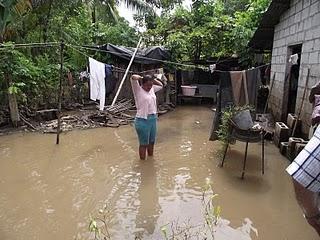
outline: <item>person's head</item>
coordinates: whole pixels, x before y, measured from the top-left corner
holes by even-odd
[[[145,91],[149,92],[151,89],[153,85],[153,79],[151,75],[144,75],[142,79],[142,86],[141,86]]]

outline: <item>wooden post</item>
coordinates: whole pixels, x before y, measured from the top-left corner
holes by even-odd
[[[10,118],[12,123],[14,127],[18,127],[18,125],[20,121],[20,117],[18,105],[16,95],[14,92],[12,93],[9,92],[9,87],[12,86],[13,82],[12,81],[12,76],[10,76],[6,71],[4,74],[4,81],[5,81],[8,93],[8,99],[10,114]]]
[[[59,144],[60,126],[61,124],[61,107],[62,95],[62,91],[63,73],[63,57],[64,45],[64,41],[62,40],[60,44],[60,77],[59,88],[58,105],[58,120],[57,133],[56,144]]]
[[[297,113],[297,118],[295,122],[291,136],[294,136],[297,126],[297,125],[299,121],[303,106],[306,93],[307,87],[308,89],[308,85],[310,74],[310,68],[308,68],[308,70],[306,80],[305,86],[302,98],[301,103],[298,114]]]
[[[178,92],[179,92],[177,84],[177,71],[175,68],[174,79],[174,89],[175,93],[174,98],[174,105],[177,106],[177,103],[178,99],[177,101],[178,96]]]
[[[117,99],[121,89],[124,82],[124,80],[125,80],[130,68],[136,54],[141,42],[142,38],[140,37],[139,41],[133,54],[128,66],[124,75],[118,89],[116,94],[112,102],[111,106],[115,106],[114,105]]]

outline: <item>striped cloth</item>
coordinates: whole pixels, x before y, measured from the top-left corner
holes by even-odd
[[[287,167],[286,171],[298,182],[306,188],[313,192],[320,192],[320,125],[316,130],[313,136],[305,147],[298,155],[292,163]]]

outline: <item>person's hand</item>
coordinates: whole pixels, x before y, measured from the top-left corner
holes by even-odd
[[[143,79],[143,77],[137,74],[135,74],[131,76],[131,80],[134,80],[139,81]]]
[[[163,86],[166,86],[167,84],[167,80],[164,74],[154,74],[154,78],[158,81],[160,81]]]

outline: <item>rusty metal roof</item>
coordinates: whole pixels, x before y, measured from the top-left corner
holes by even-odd
[[[251,40],[249,41],[248,46],[256,51],[271,51],[272,49],[274,33],[274,26],[278,24],[281,16],[284,12],[290,8],[290,0],[273,0],[270,4],[268,9],[267,10],[263,15],[261,20],[259,26],[255,32]]]

